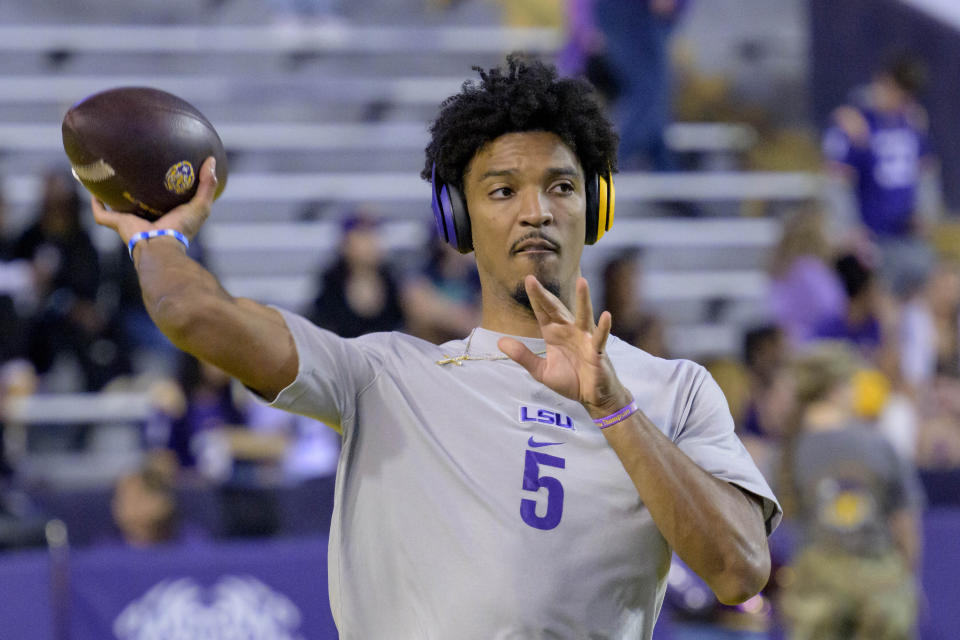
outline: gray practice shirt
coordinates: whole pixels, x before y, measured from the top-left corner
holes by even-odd
[[[847,427],[835,430],[803,433],[797,442],[793,467],[799,509],[798,518],[803,536],[803,544],[836,550],[863,556],[878,556],[895,551],[894,539],[889,523],[890,516],[901,509],[921,509],[924,499],[920,481],[915,471],[907,461],[901,459],[886,439],[873,428],[864,424],[854,423]]]
[[[272,405],[341,426],[344,438],[337,474],[334,512],[331,526],[328,576],[332,612],[343,639],[411,639],[650,638],[665,590],[671,552],[619,460],[582,405],[551,391],[510,360],[475,360],[440,366],[437,360],[464,352],[464,339],[439,346],[399,333],[382,333],[344,340],[293,314],[282,312],[295,341],[299,359],[298,377],[275,400]],[[618,376],[653,423],[705,470],[762,498],[768,533],[781,518],[773,494],[735,434],[727,404],[718,386],[703,368],[689,361],[657,359],[611,336],[607,349]],[[470,347],[471,356],[501,355],[495,343],[502,335],[477,328]],[[535,353],[545,348],[542,340],[521,338]]]

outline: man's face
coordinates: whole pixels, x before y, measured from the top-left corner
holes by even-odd
[[[578,275],[585,234],[585,196],[583,171],[574,153],[556,134],[545,132],[507,133],[482,147],[472,159],[464,174],[464,187],[472,228],[472,234],[479,274],[486,294],[512,297],[521,304],[522,281],[526,275],[533,274],[546,286],[568,302]]]

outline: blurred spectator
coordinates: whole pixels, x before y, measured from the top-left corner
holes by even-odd
[[[564,75],[573,76],[585,74],[588,59],[602,49],[602,36],[597,29],[593,14],[593,0],[566,0],[566,43],[557,56],[556,64],[559,71]]]
[[[198,468],[204,475],[216,479],[225,479],[232,473],[232,461],[228,444],[222,436],[221,428],[246,424],[246,415],[239,394],[235,393],[230,377],[217,368],[184,353],[182,356],[176,385],[160,383],[153,388],[157,410],[146,426],[146,439],[148,448],[163,447],[173,451],[180,466],[186,469]]]
[[[12,478],[14,470],[7,451],[7,440],[5,436],[6,404],[10,399],[27,397],[33,394],[36,389],[37,382],[35,372],[30,364],[23,360],[13,360],[5,362],[0,362],[0,489],[4,483]]]
[[[923,414],[923,420],[917,436],[916,449],[916,458],[919,466],[926,469],[960,469],[960,380],[953,378],[942,376],[934,379],[933,383],[924,396],[920,408]]]
[[[219,533],[228,537],[270,536],[276,533],[281,525],[277,489],[280,478],[280,465],[288,448],[288,436],[283,433],[259,432],[249,429],[248,393],[218,368],[183,353],[178,386],[161,383],[153,385],[157,410],[146,426],[147,447],[164,447],[170,450],[188,478],[196,475],[215,486],[222,521]]]
[[[837,259],[835,267],[842,283],[847,297],[845,313],[841,316],[827,319],[818,326],[814,333],[815,337],[821,339],[843,340],[856,346],[865,358],[879,367],[883,373],[893,380],[899,380],[898,354],[896,342],[899,308],[895,299],[883,290],[873,270],[854,254],[847,254]]]
[[[784,445],[777,494],[801,535],[799,551],[784,587],[782,603],[790,638],[800,640],[826,638],[912,638],[918,597],[913,572],[917,566],[919,553],[918,517],[923,498],[916,473],[875,430],[855,417],[853,377],[859,362],[855,349],[843,343],[831,342],[816,345],[791,368],[796,381],[798,409]]]
[[[655,356],[665,358],[670,357],[666,341],[665,328],[661,318],[643,308],[642,283],[642,253],[636,249],[630,249],[613,258],[604,265],[602,275],[603,298],[601,308],[610,312],[612,319],[612,333],[623,340]]]
[[[605,48],[603,35],[597,28],[594,16],[594,0],[566,0],[567,20],[566,43],[557,56],[557,68],[564,76],[581,76],[586,78],[596,89],[606,103],[613,103],[619,96],[620,89],[615,74],[611,68]]]
[[[13,463],[7,456],[5,430],[5,406],[7,401],[15,397],[30,395],[34,390],[36,381],[31,367],[23,361],[14,361],[0,364],[0,552],[12,549],[43,546],[46,542],[44,533],[47,517],[20,488]]]
[[[602,31],[607,63],[620,93],[616,103],[618,128],[620,135],[619,160],[621,170],[648,167],[661,171],[674,170],[675,162],[665,142],[664,133],[670,119],[670,103],[671,95],[669,42],[676,23],[687,2],[683,0],[639,0],[628,2],[621,0],[594,0],[596,26]]]
[[[5,205],[4,194],[0,190],[0,363],[15,357],[25,356],[26,328],[18,303],[33,297],[34,282],[33,273],[28,260],[14,260],[14,242],[6,235],[5,222]]]
[[[28,356],[40,374],[49,372],[60,355],[73,355],[76,359],[83,377],[82,386],[91,391],[98,390],[114,377],[130,370],[126,355],[110,334],[110,320],[96,303],[100,274],[99,256],[81,222],[81,204],[74,182],[68,174],[52,173],[45,177],[42,204],[36,221],[25,230],[14,245],[13,257],[31,261],[36,274],[38,310],[29,321]]]
[[[421,273],[408,281],[404,289],[405,306],[408,317],[408,329],[413,335],[437,344],[461,338],[480,323],[480,283],[475,262],[472,256],[461,254],[438,238],[431,228],[428,248],[429,258]]]
[[[836,110],[824,138],[823,148],[833,174],[848,183],[853,192],[859,219],[851,238],[860,252],[871,251],[874,243],[879,250],[881,273],[896,292],[900,290],[901,280],[929,267],[932,257],[929,249],[922,239],[928,225],[917,208],[917,191],[924,171],[932,171],[934,166],[928,135],[927,115],[916,99],[926,83],[926,70],[918,60],[905,56],[892,60],[876,74],[862,96]]]
[[[172,453],[160,450],[149,454],[141,468],[134,472],[121,476],[116,483],[111,506],[113,518],[123,542],[129,546],[144,548],[175,541],[179,538],[180,527],[176,493],[174,488],[178,469],[176,459]]]
[[[823,214],[817,209],[802,209],[785,219],[781,240],[773,249],[770,267],[771,282],[768,303],[773,319],[785,332],[791,344],[797,346],[811,339],[819,326],[839,319],[845,312],[845,294],[838,276],[832,267],[832,251],[825,234]]]
[[[900,328],[900,360],[903,379],[912,389],[919,389],[930,384],[937,374],[960,378],[960,336],[958,326],[958,314],[960,310],[960,275],[955,264],[943,262],[935,267],[933,271],[917,289],[915,293],[906,303],[902,312]]]
[[[355,337],[372,332],[399,330],[405,325],[398,285],[384,260],[376,222],[364,214],[356,213],[345,218],[342,225],[343,235],[338,256],[334,264],[321,274],[320,293],[315,299],[307,315],[314,323],[343,337]]]
[[[787,373],[788,351],[784,333],[779,327],[768,325],[749,329],[744,335],[743,358],[747,373],[749,388],[749,398],[742,426],[742,436],[746,438],[778,439],[782,434],[789,416],[794,408],[792,379]]]

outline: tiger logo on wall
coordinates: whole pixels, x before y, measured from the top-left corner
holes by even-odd
[[[226,575],[207,590],[191,578],[164,580],[127,606],[114,621],[113,632],[121,640],[180,639],[232,640],[240,637],[249,640],[306,640],[298,631],[302,618],[301,612],[291,600],[253,577]]]

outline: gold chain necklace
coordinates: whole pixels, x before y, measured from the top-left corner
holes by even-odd
[[[443,359],[436,361],[436,364],[441,365],[454,364],[461,367],[463,362],[468,360],[481,361],[488,361],[505,360],[510,359],[506,354],[491,355],[476,355],[478,356],[469,355],[469,351],[473,336],[474,336],[476,329],[473,329],[468,338],[463,354],[455,356],[447,356],[445,353]],[[541,356],[545,354],[547,350],[542,350],[534,355]]]

